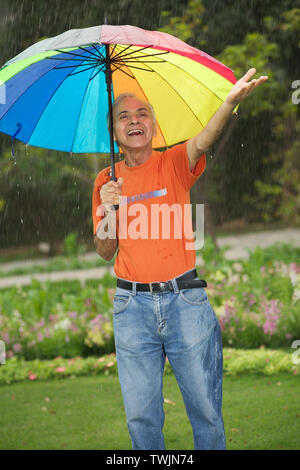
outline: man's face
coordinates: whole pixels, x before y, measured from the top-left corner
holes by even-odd
[[[144,103],[133,97],[126,97],[116,107],[114,111],[114,133],[120,147],[136,149],[148,148],[150,145],[152,148],[152,140],[156,133],[156,125],[153,121],[153,117],[150,109]]]

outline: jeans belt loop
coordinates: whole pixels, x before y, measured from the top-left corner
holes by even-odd
[[[137,293],[136,286],[137,285],[136,282],[132,282],[132,295],[136,296],[136,291]]]
[[[171,281],[173,288],[175,294],[178,294],[179,292],[179,291],[176,279],[174,278],[175,279],[171,279]]]
[[[153,289],[151,281],[149,284],[150,292],[153,293]]]

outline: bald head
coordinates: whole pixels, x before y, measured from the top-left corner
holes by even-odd
[[[124,99],[129,98],[135,98],[135,99],[140,101],[143,106],[147,108],[150,112],[153,120],[153,123],[156,124],[156,118],[154,110],[151,104],[138,98],[134,93],[129,92],[125,92],[125,93],[120,94],[112,104],[113,116],[114,121],[116,117],[116,111],[118,107],[119,103],[120,105]],[[107,122],[109,126],[109,116],[107,113]]]

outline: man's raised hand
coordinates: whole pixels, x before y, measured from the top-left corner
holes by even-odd
[[[237,81],[227,96],[226,101],[229,104],[234,107],[244,99],[256,88],[261,84],[268,80],[268,76],[262,76],[257,79],[250,80],[256,73],[256,68],[251,68],[241,79]]]

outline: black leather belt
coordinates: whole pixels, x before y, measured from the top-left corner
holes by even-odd
[[[184,289],[204,287],[207,287],[207,284],[205,280],[201,280],[195,279],[197,277],[197,273],[196,269],[176,278],[176,282],[179,290]],[[174,291],[173,286],[171,280],[165,282],[143,283],[136,283],[136,290],[139,291],[157,292]],[[120,279],[117,279],[117,286],[124,289],[129,290],[133,290],[133,283],[131,282]]]

